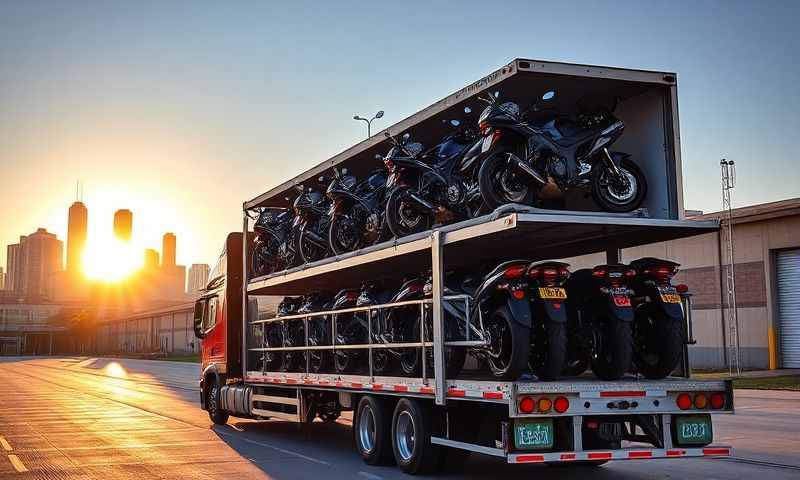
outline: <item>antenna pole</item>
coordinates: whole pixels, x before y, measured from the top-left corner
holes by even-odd
[[[727,249],[725,257],[728,265],[727,272],[725,272],[727,293],[727,320],[729,333],[728,346],[729,353],[728,358],[729,374],[733,375],[734,369],[737,375],[741,373],[740,360],[740,346],[737,301],[736,300],[734,242],[732,218],[731,191],[735,186],[735,162],[724,159],[720,160],[721,172],[723,211],[724,221],[720,222],[725,236]]]

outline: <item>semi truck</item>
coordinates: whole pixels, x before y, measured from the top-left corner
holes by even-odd
[[[447,374],[446,349],[480,347],[486,340],[467,324],[466,338],[446,338],[443,329],[446,306],[460,302],[469,311],[469,298],[446,293],[445,272],[480,264],[497,264],[512,257],[535,260],[560,259],[604,251],[608,264],[619,263],[622,249],[718,231],[718,222],[685,220],[683,214],[677,107],[676,74],[518,59],[387,129],[392,134],[413,130],[417,139],[430,142],[446,128],[447,119],[471,109],[480,93],[499,91],[512,98],[532,98],[549,88],[571,102],[588,93],[613,100],[626,126],[625,146],[648,176],[649,191],[641,209],[629,214],[611,214],[593,209],[583,197],[567,198],[563,209],[549,210],[511,204],[486,214],[275,273],[252,279],[249,267],[253,248],[252,213],[263,207],[287,206],[287,193],[336,166],[361,175],[369,171],[375,155],[389,148],[385,135],[376,135],[243,204],[243,231],[230,233],[204,293],[195,306],[195,334],[202,339],[202,362],[199,382],[201,404],[215,424],[225,424],[229,417],[290,420],[298,422],[334,421],[344,412],[352,412],[355,450],[369,464],[395,464],[410,475],[435,470],[446,459],[463,459],[469,452],[498,457],[510,463],[530,463],[600,465],[611,460],[673,459],[732,455],[732,446],[713,443],[713,417],[735,411],[731,381],[692,379],[687,345],[692,344],[690,294],[682,294],[686,319],[683,362],[673,375],[661,380],[646,380],[634,373],[619,380],[603,380],[587,375],[545,382],[528,375],[515,380],[486,379],[475,360],[453,379]],[[302,346],[276,346],[266,341],[270,328],[296,321],[306,333],[311,322],[327,322],[335,333],[337,315],[359,313],[370,319],[394,308],[420,308],[420,318],[430,316],[430,324],[420,321],[419,340],[400,344],[378,341],[370,334],[361,345],[309,344],[308,333]],[[430,274],[430,292],[420,299],[279,315],[277,309],[283,297],[358,287],[366,280],[397,280],[422,272]],[[388,348],[419,349],[424,360],[417,376],[384,376],[375,373],[374,355]],[[350,374],[308,368],[313,353],[349,349],[362,351],[363,369]],[[274,369],[269,354],[299,354],[306,366],[299,369]]]

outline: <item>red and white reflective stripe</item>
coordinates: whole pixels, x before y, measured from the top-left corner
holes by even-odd
[[[404,392],[431,395],[435,395],[435,388],[430,386],[407,384],[387,384],[383,383],[367,384],[360,382],[355,382],[339,380],[321,379],[322,378],[291,376],[285,377],[251,376],[246,376],[246,381],[258,383],[289,384],[293,385],[334,386],[338,388],[347,388],[377,391],[385,391]],[[453,387],[447,389],[447,396],[453,398],[479,398],[493,400],[502,400],[508,398],[505,392],[498,390],[472,390]]]
[[[720,447],[659,449],[625,449],[606,451],[593,451],[571,452],[525,453],[509,454],[506,459],[510,463],[533,463],[581,461],[592,460],[596,461],[605,460],[636,460],[666,458],[720,456],[732,456],[732,448],[725,446]]]

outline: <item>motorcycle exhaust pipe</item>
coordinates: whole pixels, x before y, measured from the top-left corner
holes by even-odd
[[[406,198],[412,201],[411,203],[424,213],[431,215],[435,215],[437,212],[436,207],[417,195],[416,193],[409,192]]]
[[[509,155],[509,159],[511,163],[524,173],[541,184],[543,185],[547,184],[547,180],[540,175],[539,173],[518,157],[510,152]]]

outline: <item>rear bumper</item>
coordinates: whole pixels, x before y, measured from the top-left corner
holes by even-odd
[[[574,452],[521,453],[509,453],[506,457],[508,463],[558,463],[578,461],[638,460],[673,458],[720,457],[728,457],[733,455],[733,447],[724,445],[713,445],[700,448],[674,448],[664,449],[630,448],[614,450],[598,450]]]

